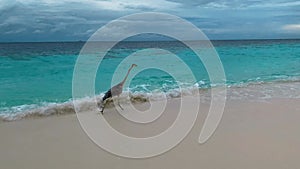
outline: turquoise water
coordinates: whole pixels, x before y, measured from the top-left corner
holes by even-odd
[[[0,43],[0,114],[11,114],[21,112],[25,109],[31,109],[51,103],[60,103],[68,101],[72,98],[72,79],[74,66],[78,55],[84,43],[80,42],[68,43]],[[227,79],[226,86],[239,86],[267,82],[275,83],[284,81],[288,82],[299,81],[300,77],[300,40],[258,40],[252,41],[212,41],[215,47],[223,64]],[[186,47],[174,42],[124,42],[108,52],[100,66],[96,79],[95,85],[97,94],[105,92],[110,86],[110,80],[117,65],[127,56],[137,51],[151,47],[159,47],[171,51],[176,54],[186,62],[193,71],[196,76],[199,88],[208,88],[214,85],[211,85],[205,69],[201,62],[195,60],[196,56]],[[150,92],[155,91],[166,92],[178,87],[177,81],[166,73],[156,70],[148,70],[140,73],[131,81],[128,91],[137,92]],[[181,79],[180,83],[186,83],[186,86],[194,85]],[[149,53],[149,62],[158,62],[156,60],[151,59],[151,53]],[[175,66],[173,70],[178,70]]]

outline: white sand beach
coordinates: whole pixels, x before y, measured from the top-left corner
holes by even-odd
[[[82,129],[77,119],[75,114],[33,118],[25,119],[18,121],[0,123],[1,142],[0,147],[0,168],[7,169],[51,169],[55,168],[62,169],[79,169],[86,168],[90,169],[109,168],[111,169],[122,168],[138,169],[143,168],[170,168],[174,169],[191,168],[219,169],[240,168],[246,169],[261,168],[268,169],[299,168],[300,136],[299,131],[300,125],[299,121],[300,117],[300,99],[271,99],[263,101],[257,101],[237,100],[227,101],[224,114],[221,122],[213,136],[204,145],[197,142],[206,114],[200,112],[207,112],[209,104],[202,104],[196,123],[189,135],[177,146],[171,150],[161,155],[155,157],[144,159],[131,159],[119,157],[111,154],[103,150],[91,141]],[[118,130],[129,135],[138,132],[148,135],[152,135],[162,130],[175,119],[166,119],[162,116],[157,122],[149,125],[148,128],[134,128],[128,124],[125,120],[120,120],[121,116],[113,109],[107,109],[104,116],[108,122]],[[165,113],[175,111],[178,102],[173,98],[167,108]],[[139,108],[147,109],[147,104],[140,104]]]

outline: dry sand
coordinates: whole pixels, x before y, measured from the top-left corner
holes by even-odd
[[[105,151],[100,148],[90,140],[81,128],[75,114],[48,117],[44,118],[28,119],[17,121],[0,123],[1,142],[0,145],[0,169],[55,169],[114,169],[118,168],[127,169],[167,168],[174,169],[190,168],[221,169],[281,169],[285,168],[290,169],[296,169],[300,168],[300,163],[299,159],[300,151],[300,99],[271,99],[264,102],[246,101],[227,101],[222,121],[214,134],[206,143],[201,145],[197,142],[206,114],[209,105],[205,104],[201,104],[201,111],[194,127],[187,137],[177,146],[166,153],[152,158],[144,159],[129,159],[116,156]],[[173,121],[172,116],[163,116],[157,121],[152,123],[145,127],[134,127],[124,120],[121,117],[113,108],[105,112],[105,117],[116,129],[129,135],[133,135],[138,131],[147,135],[157,134]],[[166,114],[176,111],[178,100],[172,99],[166,110]],[[147,104],[140,104],[139,109],[147,109]]]

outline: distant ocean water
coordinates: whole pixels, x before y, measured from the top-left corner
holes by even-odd
[[[74,66],[79,53],[84,44],[83,42],[58,42],[56,43],[0,43],[0,118],[5,119],[12,119],[25,116],[24,112],[31,113],[51,114],[54,111],[49,111],[49,107],[55,108],[59,107],[61,111],[72,111],[70,101],[72,97],[72,79]],[[299,98],[300,88],[300,40],[241,40],[237,41],[214,41],[212,42],[216,49],[223,64],[227,80],[226,85],[230,88],[237,88],[243,86],[249,86],[255,96],[251,96],[251,92],[246,94],[240,94],[236,91],[230,91],[229,95],[238,99],[240,97],[257,97],[261,95],[267,98],[276,95],[284,97],[295,97]],[[190,84],[189,82],[181,81],[179,83],[185,84],[187,93],[190,88],[208,89],[215,85],[210,83],[205,67],[200,63],[195,64],[192,55],[195,55],[184,46],[176,42],[167,41],[163,42],[123,42],[115,47],[107,53],[98,71],[102,75],[97,75],[95,84],[96,88],[96,94],[103,94],[110,86],[110,80],[116,66],[127,56],[134,52],[151,47],[157,47],[172,51],[184,60],[192,69],[197,79],[197,84]],[[150,97],[155,93],[163,92],[167,93],[169,97],[174,97],[178,96],[178,82],[166,73],[155,70],[149,70],[138,74],[132,81],[127,91],[133,94]],[[263,87],[271,84],[275,84],[275,87],[267,89]]]

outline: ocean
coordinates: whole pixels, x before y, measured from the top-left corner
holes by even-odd
[[[69,111],[72,98],[72,82],[74,66],[79,53],[85,42],[54,42],[48,43],[45,42],[41,43],[0,43],[0,118],[3,120],[12,120],[21,118],[29,114],[52,114],[45,110],[50,107],[60,107],[61,111]],[[300,98],[300,40],[225,40],[223,41],[212,41],[223,65],[226,77],[226,85],[229,90],[228,94],[229,98],[235,99],[282,98]],[[179,57],[187,63],[195,75],[197,82],[191,83],[182,79],[178,81],[165,72],[153,69],[146,70],[138,74],[133,79],[128,87],[124,89],[137,97],[151,97],[155,98],[155,93],[167,93],[168,97],[178,97],[178,83],[184,84],[186,91],[195,87],[200,90],[206,90],[216,85],[209,82],[210,81],[203,63],[194,62],[195,54],[185,46],[179,43],[171,41],[163,41],[153,42],[149,41],[141,42],[128,42],[120,43],[110,50],[105,56],[99,68],[95,83],[96,95],[101,95],[110,88],[110,81],[116,67],[121,61],[129,55],[142,49],[153,48],[162,48],[176,53]],[[149,60],[146,62],[157,62],[157,60],[150,58],[153,54],[149,53]],[[247,92],[239,92],[239,88],[247,87]],[[175,66],[173,71],[181,69]]]

